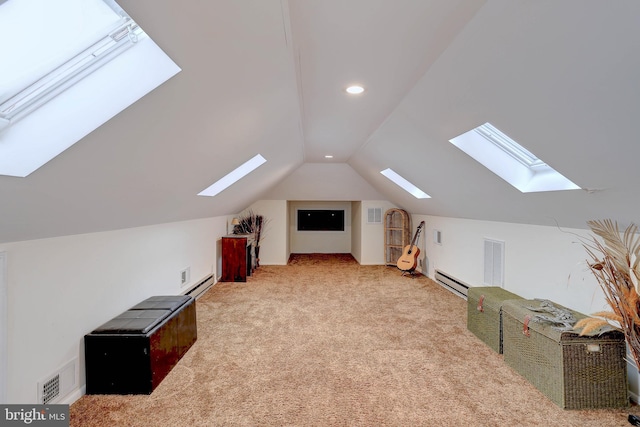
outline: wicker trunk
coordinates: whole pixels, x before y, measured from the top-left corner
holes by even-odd
[[[503,349],[505,362],[528,380],[554,403],[565,409],[618,408],[628,406],[629,402],[628,395],[625,356],[626,350],[624,336],[621,332],[610,332],[594,337],[582,337],[572,332],[561,332],[548,323],[536,321],[534,317],[537,313],[526,307],[540,307],[540,300],[508,300],[503,303]],[[583,314],[571,311],[578,320],[585,317]],[[554,304],[558,308],[565,309],[564,307]]]
[[[503,301],[507,300],[521,298],[515,294],[498,287],[472,287],[468,289],[467,318],[467,328],[492,349],[498,353],[502,354],[502,326],[501,309]]]

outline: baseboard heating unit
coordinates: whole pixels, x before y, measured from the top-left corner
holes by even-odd
[[[197,300],[201,296],[212,286],[216,283],[213,275],[209,275],[197,284],[191,288],[183,294],[191,296]]]
[[[450,275],[439,270],[435,270],[435,281],[446,289],[459,296],[467,300],[467,294],[469,286],[463,282],[455,278]]]

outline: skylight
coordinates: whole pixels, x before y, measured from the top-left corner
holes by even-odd
[[[391,169],[388,168],[380,172],[380,173],[393,182],[415,197],[419,199],[430,198],[430,196],[420,189],[411,183]]]
[[[235,169],[198,194],[200,196],[214,196],[221,192],[266,162],[265,158],[259,154],[258,154]]]
[[[498,129],[488,122],[478,127],[450,140],[450,142],[523,193],[581,189],[579,187]]]
[[[177,73],[180,69],[113,0],[0,0],[0,38],[11,41],[0,46],[0,56],[6,66],[0,67],[0,174],[25,177],[102,124]]]

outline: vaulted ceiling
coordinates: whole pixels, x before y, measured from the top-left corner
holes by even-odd
[[[231,0],[122,0],[118,2],[181,68],[181,72],[26,178],[0,177],[0,242],[100,231],[237,213],[261,198],[312,200],[357,200],[380,196],[414,213],[474,219],[583,228],[588,219],[613,218],[623,223],[637,222],[640,211],[640,144],[635,127],[640,120],[640,4],[635,0],[608,2],[597,0]],[[489,121],[585,190],[522,194],[449,143],[451,138]],[[201,197],[196,194],[259,152],[268,162],[215,198]],[[378,173],[389,166],[430,195],[430,199],[415,199]],[[344,93],[345,86],[360,82],[367,90],[357,98]]]

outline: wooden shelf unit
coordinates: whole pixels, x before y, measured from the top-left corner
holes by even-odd
[[[255,268],[255,260],[253,244],[253,239],[248,235],[228,235],[222,237],[222,269],[221,282],[247,282],[247,276],[250,276]]]
[[[384,238],[385,261],[387,265],[396,265],[398,260],[402,254],[404,247],[411,243],[411,227],[409,214],[403,209],[393,208],[385,211]]]

